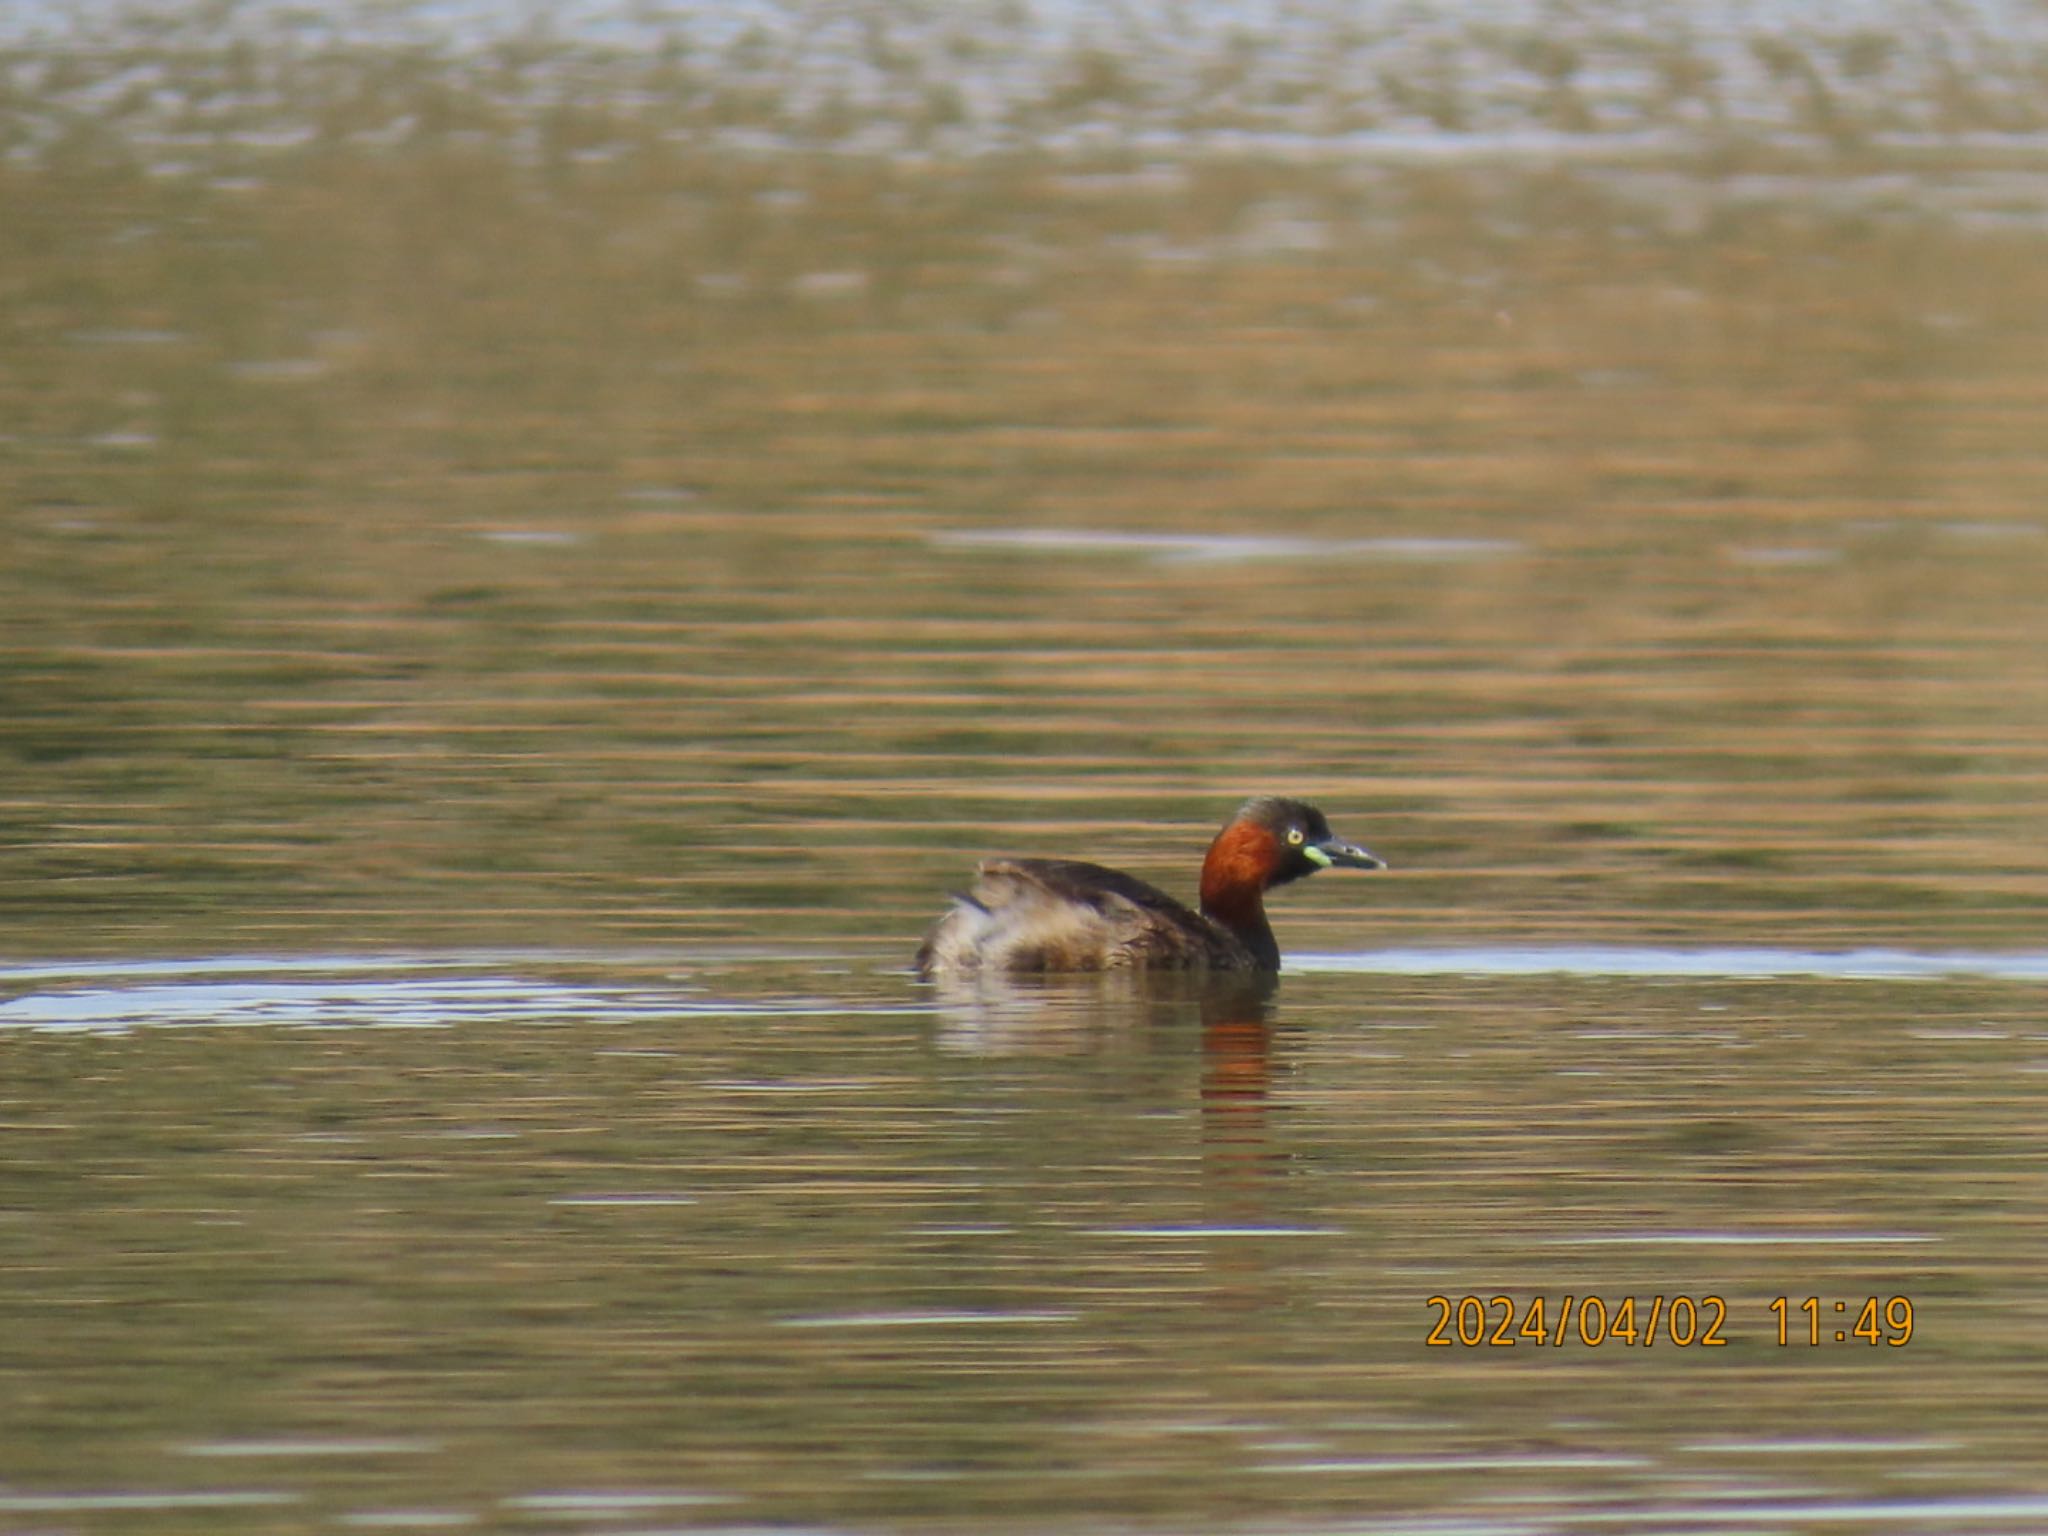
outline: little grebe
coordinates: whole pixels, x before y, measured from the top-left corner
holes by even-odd
[[[1376,856],[1333,835],[1323,813],[1302,801],[1261,796],[1247,801],[1216,837],[1203,863],[1199,914],[1128,874],[1083,861],[995,858],[980,863],[975,883],[938,922],[914,957],[920,976],[946,978],[983,972],[1026,973],[1142,968],[1271,971],[1279,969],[1280,954],[1263,908],[1264,891],[1334,866],[1372,870],[1386,867]]]

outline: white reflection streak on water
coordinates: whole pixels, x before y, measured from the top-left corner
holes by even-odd
[[[357,971],[451,970],[477,961],[473,956],[238,961],[230,958],[120,965],[24,966],[0,969],[0,986],[12,980],[138,974],[165,977],[279,971],[286,975],[228,982],[163,980],[152,984],[31,993],[0,1002],[0,1031],[116,1032],[145,1027],[442,1028],[465,1022],[623,1022],[691,1016],[797,1017],[916,1012],[915,1006],[853,1006],[821,999],[713,999],[675,987],[575,985],[514,977],[410,976],[357,979]],[[307,972],[339,971],[345,979],[306,980]],[[549,956],[535,953],[534,963],[547,963]]]
[[[1752,947],[1664,948],[1612,946],[1422,948],[1288,955],[1287,972],[1431,976],[1521,976],[1560,975],[1590,977],[1726,979],[1803,977],[1837,980],[1899,980],[1968,977],[2002,980],[2048,980],[2048,952],[1931,952],[1873,949],[1834,952]]]
[[[683,986],[577,985],[506,976],[362,976],[364,972],[445,972],[485,964],[641,965],[645,954],[535,951],[369,957],[207,957],[175,961],[36,963],[0,966],[0,984],[127,977],[164,978],[151,984],[30,993],[0,1001],[0,1030],[114,1032],[141,1027],[436,1028],[472,1021],[628,1021],[680,1016],[788,1017],[916,1014],[929,1010],[919,999],[883,1005],[818,998],[711,998]],[[1833,952],[1750,947],[1666,948],[1612,946],[1477,947],[1296,954],[1287,958],[1286,971],[1299,974],[1473,978],[1555,976],[1586,978],[1727,980],[1781,978],[1850,981],[1942,980],[1963,977],[2011,981],[2048,981],[2048,953],[1874,949]],[[176,977],[248,976],[233,982]]]
[[[931,543],[941,548],[1023,550],[1051,553],[1124,553],[1148,555],[1162,562],[1225,562],[1349,558],[1413,561],[1448,561],[1505,557],[1520,553],[1525,547],[1516,541],[1490,538],[1430,536],[1392,536],[1355,539],[1334,539],[1271,535],[1213,534],[1165,534],[1106,530],[1039,528],[1002,530],[941,530],[931,535]]]

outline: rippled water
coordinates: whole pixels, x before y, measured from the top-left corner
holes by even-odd
[[[1377,31],[1340,7],[1273,7],[1267,49],[1232,41],[1253,9],[908,8],[563,13],[583,30],[473,33],[474,7],[312,13],[260,5],[0,17],[0,1267],[0,1528],[1223,1532],[2038,1531],[2045,1504],[2048,935],[2048,476],[2037,18],[1972,4],[1919,28],[1875,3],[1679,30],[1623,6],[1437,15]],[[1394,868],[1275,894],[1285,973],[1270,987],[1122,977],[933,988],[904,969],[921,931],[985,854],[1092,856],[1187,895],[1214,827],[1250,791],[1308,794]]]
[[[509,952],[12,965],[0,978],[7,1161],[5,1511],[17,1520],[429,1526],[638,1521],[634,1529],[1086,1528],[1575,1531],[1644,1526],[2029,1530],[2038,1521],[2040,1076],[2048,1067],[2036,956],[1610,950],[1443,950],[1422,974],[1412,950],[1317,956],[1273,991],[1083,981],[942,991],[857,960],[683,953]],[[1621,1303],[1725,1309],[1717,1347],[1670,1323],[1646,1346],[1579,1321],[1563,1342],[1482,1344],[1475,1320],[1571,1297]],[[1867,1300],[1911,1305],[1910,1337],[1847,1338]]]

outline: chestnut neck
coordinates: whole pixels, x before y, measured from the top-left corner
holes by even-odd
[[[1254,822],[1240,820],[1225,827],[1212,844],[1204,861],[1200,889],[1200,911],[1235,936],[1250,952],[1257,964],[1266,969],[1279,969],[1279,951],[1263,908],[1262,895],[1281,859],[1278,840],[1270,830]]]

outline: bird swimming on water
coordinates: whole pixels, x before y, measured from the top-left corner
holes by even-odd
[[[1383,860],[1333,834],[1323,813],[1301,800],[1257,796],[1245,802],[1212,842],[1202,866],[1198,913],[1129,874],[1084,861],[998,858],[982,861],[971,890],[957,895],[917,952],[913,967],[921,977],[947,979],[989,972],[1009,974],[1133,969],[1277,971],[1281,957],[1262,904],[1265,891],[1332,867],[1383,869]]]

